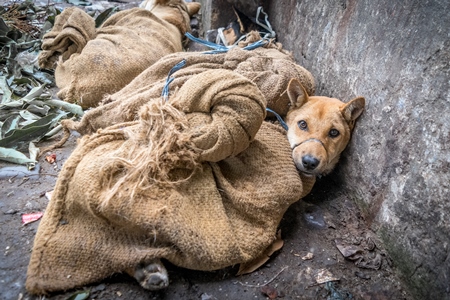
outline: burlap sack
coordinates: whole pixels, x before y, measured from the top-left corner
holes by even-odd
[[[182,38],[184,33],[190,29],[190,18],[187,12],[187,6],[182,0],[172,9],[176,16],[171,15],[159,17],[151,12],[141,8],[134,8],[116,13],[105,21],[100,28],[96,29],[94,19],[78,8],[69,8],[63,11],[56,19],[55,25],[52,30],[44,36],[39,62],[41,67],[54,68],[56,60],[55,78],[56,83],[59,89],[58,97],[68,102],[77,103],[84,108],[95,107],[102,99],[104,95],[113,93],[121,89],[145,69],[164,56],[171,53],[182,51]]]
[[[277,227],[286,209],[310,190],[314,181],[301,179],[291,158],[291,151],[283,128],[265,121],[265,99],[255,84],[235,72],[220,69],[203,72],[193,76],[164,104],[157,98],[141,107],[139,121],[118,124],[84,137],[65,164],[60,174],[51,200],[38,229],[28,270],[26,286],[29,292],[38,294],[77,287],[94,282],[154,258],[163,258],[178,266],[199,270],[212,270],[250,261],[257,257],[275,240]]]
[[[238,47],[231,49],[228,53],[216,54],[207,54],[192,52],[174,53],[163,58],[144,71],[120,91],[106,98],[104,104],[87,112],[79,123],[68,120],[62,124],[72,130],[76,130],[83,134],[92,133],[98,129],[107,127],[113,124],[136,120],[138,109],[152,99],[159,98],[171,68],[185,58],[187,64],[173,75],[174,80],[170,85],[170,91],[174,91],[192,77],[205,71],[218,69],[231,70],[246,77],[255,83],[266,98],[267,106],[277,112],[282,116],[286,114],[289,107],[289,100],[285,92],[289,81],[293,78],[298,78],[309,94],[313,96],[315,87],[314,79],[309,71],[296,64],[290,53],[282,49],[281,45],[271,43],[263,47],[248,51]],[[260,39],[258,32],[253,32],[248,35],[245,43],[241,43],[241,48]]]

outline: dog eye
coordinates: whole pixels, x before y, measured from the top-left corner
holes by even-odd
[[[339,136],[340,132],[336,129],[331,129],[329,133],[329,136],[334,138],[335,137]]]
[[[306,121],[302,120],[298,122],[298,127],[303,130],[306,130],[307,129],[307,125]]]

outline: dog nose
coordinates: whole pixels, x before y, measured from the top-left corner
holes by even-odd
[[[305,169],[309,170],[313,170],[319,165],[320,161],[316,158],[310,155],[306,155],[302,157],[302,163]]]

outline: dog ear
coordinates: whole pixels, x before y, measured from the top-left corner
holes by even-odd
[[[308,95],[305,89],[297,79],[294,78],[290,80],[290,81],[287,88],[287,92],[291,103],[291,108],[298,108],[305,104],[308,100]]]
[[[188,12],[189,16],[193,16],[195,14],[200,10],[201,6],[201,4],[197,2],[188,2],[186,3],[188,10]]]
[[[365,105],[365,98],[363,97],[357,97],[345,104],[345,105],[342,109],[341,107],[341,112],[344,117],[347,121],[348,122],[353,122],[360,116],[364,109]]]

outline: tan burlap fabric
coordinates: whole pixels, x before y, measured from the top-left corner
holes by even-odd
[[[246,77],[256,84],[267,100],[267,105],[284,117],[289,107],[289,101],[285,91],[291,78],[298,78],[309,94],[313,96],[315,87],[314,78],[307,70],[295,63],[291,54],[282,49],[281,45],[271,43],[264,47],[249,51],[238,48],[233,48],[229,52],[221,54],[206,54],[195,52],[176,53],[166,56],[144,71],[124,88],[116,93],[106,98],[104,104],[87,112],[80,122],[63,121],[64,126],[83,134],[92,133],[99,129],[118,123],[136,120],[138,109],[152,99],[159,98],[169,72],[171,68],[184,59],[187,61],[186,65],[172,76],[176,79],[170,84],[170,91],[174,91],[181,86],[194,75],[210,70],[221,69],[234,71]],[[253,32],[248,35],[246,42],[241,47],[260,39],[258,32]]]
[[[187,8],[183,0],[173,10],[175,16],[170,15],[166,17],[168,21],[142,8],[134,8],[116,13],[105,21],[100,28],[96,29],[94,19],[80,9],[74,7],[66,9],[56,18],[55,25],[51,31],[44,36],[41,53],[39,57],[39,66],[47,68],[55,68],[55,82],[60,90],[57,96],[66,101],[80,104],[83,108],[96,107],[106,94],[111,94],[121,89],[145,69],[164,56],[171,53],[182,51],[182,42],[183,34],[190,29],[190,18],[187,12]]]
[[[204,72],[191,76],[177,92],[172,93],[168,104],[157,98],[140,107],[139,121],[118,124],[83,137],[61,171],[51,200],[38,229],[28,270],[26,286],[29,292],[40,294],[85,285],[155,258],[164,258],[178,266],[199,270],[212,270],[254,260],[275,240],[277,227],[286,209],[310,190],[314,180],[300,177],[291,158],[291,150],[283,130],[280,126],[265,122],[265,99],[255,84],[235,72],[219,69]]]

